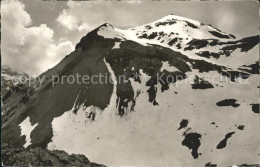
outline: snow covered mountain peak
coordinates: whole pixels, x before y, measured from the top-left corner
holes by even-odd
[[[165,36],[166,33],[169,37],[180,36],[187,40],[194,39],[194,38],[199,39],[235,39],[235,36],[221,31],[216,28],[215,28],[210,25],[205,24],[201,22],[190,19],[184,17],[173,15],[169,15],[151,23],[136,27],[127,29],[131,31],[135,31],[140,34],[138,36],[141,38],[145,38],[151,35],[150,38],[156,37],[156,33],[161,33],[159,37]]]
[[[116,30],[118,29],[116,28],[112,25],[108,23],[106,23],[102,25],[96,29],[97,33],[99,36],[103,36],[105,38],[109,38],[113,39],[118,38],[122,40],[124,36],[124,34],[122,34]]]
[[[173,15],[168,15],[151,23],[150,23],[135,27],[126,29],[122,29],[116,28],[110,24],[106,23],[98,27],[98,35],[103,36],[106,38],[115,38],[131,40],[144,44],[158,44],[164,46],[170,45],[170,49],[173,44],[178,43],[177,48],[181,49],[180,48],[188,43],[194,39],[208,39],[224,41],[234,40],[236,38],[233,34],[226,33],[210,25],[205,24],[201,22],[190,19],[183,17],[179,16]]]
[[[204,31],[204,33],[208,34],[208,37],[211,38],[223,38],[230,39],[235,38],[235,36],[224,32],[210,25],[208,25],[198,21],[183,17],[172,14],[167,16],[166,16],[152,23],[151,24],[151,25],[155,25],[157,27],[168,25],[180,24],[181,27],[185,29],[186,32],[191,31],[193,30],[191,29],[197,29],[197,31],[194,30],[195,32]],[[191,36],[192,36],[192,34],[188,34]],[[203,36],[200,37],[204,38]]]
[[[242,53],[247,51],[244,50],[240,51],[242,45],[248,45],[249,48],[255,48],[251,51],[254,55],[257,51],[256,47],[258,37],[250,37],[238,40],[237,40],[235,36],[231,34],[223,32],[216,28],[211,25],[204,24],[204,23],[183,17],[174,15],[168,15],[151,23],[150,23],[135,27],[126,29],[120,29],[113,26],[107,23],[99,27],[97,34],[105,38],[116,39],[123,41],[130,40],[136,42],[145,46],[153,45],[157,45],[169,48],[175,51],[178,51],[192,59],[198,59],[207,61],[216,64],[227,66],[236,69],[245,64],[238,63],[233,63],[226,58],[230,57],[234,54],[239,55],[240,62],[248,62],[247,65],[253,64],[255,59],[256,58],[246,60]]]
[[[172,14],[168,15],[156,21],[163,21],[175,19],[176,20],[180,20],[192,22],[194,24],[201,23],[198,21],[194,20],[180,16]]]
[[[106,23],[102,24],[98,29],[100,30],[109,29],[114,29],[114,26],[108,23]]]

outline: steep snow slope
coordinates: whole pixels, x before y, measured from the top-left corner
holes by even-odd
[[[59,118],[55,118],[53,122],[54,137],[49,145],[49,149],[63,149],[70,153],[79,153],[84,154],[96,161],[112,166],[187,166],[191,165],[198,166],[203,166],[209,162],[223,166],[247,163],[259,163],[259,133],[257,133],[259,116],[251,111],[250,103],[257,103],[258,94],[255,90],[258,83],[257,75],[250,79],[251,85],[228,84],[223,87],[217,87],[211,90],[192,90],[190,84],[177,83],[164,93],[159,92],[157,100],[160,105],[154,106],[147,102],[148,95],[146,92],[148,88],[145,84],[148,78],[145,74],[142,74],[142,83],[140,84],[131,79],[131,83],[135,91],[136,103],[135,112],[127,112],[127,115],[121,118],[117,116],[115,107],[110,110],[98,110],[96,120],[92,121],[86,118],[91,108],[84,109],[80,108],[76,116],[71,110],[67,112]],[[181,144],[185,137],[182,133],[190,133],[195,132],[201,135],[201,146],[197,149],[200,154],[197,159],[194,159],[189,149]],[[226,98],[234,98],[238,100],[241,106],[237,108],[229,107],[220,107],[216,106],[217,102]],[[220,149],[216,149],[217,145],[224,137],[227,133],[235,131],[235,133],[228,142],[226,148]],[[184,118],[189,120],[188,127],[177,131],[179,124]],[[246,126],[244,130],[236,129],[240,125]]]

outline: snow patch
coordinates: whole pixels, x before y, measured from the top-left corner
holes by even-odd
[[[116,39],[116,38],[124,40],[123,36],[125,35],[118,33],[120,32],[115,31],[115,29],[111,26],[107,26],[109,27],[102,26],[104,27],[100,27],[97,33],[99,35],[105,37],[103,38]]]
[[[114,49],[119,49],[120,47],[121,42],[115,42],[115,44],[113,48],[112,47],[112,51]]]
[[[25,148],[29,146],[31,144],[31,140],[30,135],[32,131],[38,124],[39,123],[37,123],[33,125],[31,125],[30,119],[28,116],[23,122],[19,124],[19,125],[21,129],[21,135],[25,135],[26,139],[26,143],[23,145]]]
[[[7,74],[2,73],[1,76],[2,77],[4,78],[2,79],[8,80],[12,80],[13,78],[14,77]]]
[[[165,70],[169,72],[172,72],[179,71],[176,67],[172,66],[171,67],[168,61],[164,62],[162,62],[163,64],[160,70],[161,72]]]
[[[115,74],[112,68],[109,63],[107,63],[105,58],[104,57],[104,62],[107,67],[108,70],[111,76],[111,78],[113,82],[113,90],[110,100],[108,107],[103,110],[110,112],[109,111],[111,110],[115,108],[116,108],[116,97],[117,99],[116,90],[117,82]]]

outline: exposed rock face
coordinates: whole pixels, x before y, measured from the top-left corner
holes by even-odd
[[[244,130],[245,125],[244,127],[244,125],[239,125],[237,128],[240,130]]]
[[[205,167],[217,167],[217,165],[216,164],[212,164],[210,161],[209,163],[205,164]]]
[[[176,130],[179,130],[187,127],[187,126],[189,122],[189,120],[185,119],[183,119],[180,123],[180,125],[178,129]]]
[[[25,149],[21,147],[16,147],[6,144],[2,144],[1,147],[1,153],[2,165],[7,166],[69,166],[90,167],[106,167],[103,165],[98,164],[88,161],[90,160],[83,155],[77,154],[73,154],[69,155],[69,154],[63,151],[57,150],[50,151],[46,149],[38,148],[31,148]]]
[[[259,74],[259,61],[258,61],[253,64],[245,66],[247,65],[245,65],[240,67],[239,69],[250,73],[253,74]]]
[[[216,105],[221,107],[224,106],[228,106],[237,107],[241,105],[237,103],[236,104],[237,100],[235,99],[227,99],[220,101],[217,103],[216,104]]]
[[[224,139],[220,141],[216,148],[218,149],[222,149],[226,147],[227,143],[227,140],[232,137],[233,134],[235,134],[235,132],[231,132],[227,134],[226,134]]]
[[[34,92],[33,88],[30,87],[28,83],[29,79],[32,79],[32,77],[26,73],[20,72],[15,71],[15,70],[8,66],[2,66],[1,69],[1,101],[3,106],[1,107],[2,113],[2,123],[3,123],[15,113],[15,109],[20,107],[29,102],[30,97]]]
[[[218,59],[221,55],[222,54],[207,51],[202,51],[198,53],[196,53],[196,54],[202,57],[211,58],[212,57]]]
[[[207,89],[214,88],[214,86],[210,83],[208,81],[202,80],[204,79],[197,77],[199,76],[195,76],[194,80],[194,84],[192,84],[192,89]]]
[[[216,59],[218,59],[223,55],[227,57],[231,55],[236,49],[242,49],[239,51],[243,52],[247,52],[257,45],[259,42],[259,36],[252,36],[250,37],[244,38],[239,40],[231,41],[221,41],[218,39],[193,39],[186,44],[189,45],[185,48],[183,49],[186,50],[199,50],[199,49],[208,47],[212,46],[216,47],[220,47],[220,51],[216,53],[215,52],[203,51],[196,53],[197,55],[208,58],[212,57]]]
[[[250,104],[252,107],[252,111],[257,114],[259,114],[260,113],[259,108],[259,104]]]
[[[182,145],[186,146],[187,147],[191,150],[192,150],[191,153],[195,160],[196,159],[197,159],[200,154],[199,155],[198,150],[201,144],[200,139],[201,141],[201,135],[195,132],[196,133],[189,133],[185,135],[185,139],[182,141]]]

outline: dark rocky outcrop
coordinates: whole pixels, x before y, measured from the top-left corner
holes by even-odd
[[[181,48],[181,43],[179,43],[176,45],[177,49],[181,49],[182,47]]]
[[[236,50],[236,49],[240,49],[241,52],[247,52],[256,46],[259,42],[259,36],[250,36],[252,37],[248,37],[238,40],[227,41],[223,42],[216,39],[193,39],[189,42],[187,43],[187,47],[183,49],[186,50],[200,49],[209,46],[215,46],[219,45],[220,46],[224,45],[220,50],[218,53],[211,53],[211,55],[207,52],[202,52],[198,53],[199,56],[208,57],[212,57],[219,58],[220,55],[230,56],[232,52]]]
[[[259,104],[250,104],[252,107],[252,111],[255,113],[259,114],[260,110],[259,112]]]
[[[197,55],[202,57],[209,58],[213,57],[214,58],[219,59],[221,54],[208,51],[202,51],[198,53],[196,53]]]
[[[173,20],[170,20],[162,22],[158,22],[154,25],[157,27],[167,25],[171,25],[176,23],[176,20],[172,19]]]
[[[183,145],[187,147],[193,151],[191,153],[194,159],[197,159],[199,155],[198,150],[198,149],[201,144],[200,140],[201,136],[201,135],[195,132],[196,133],[190,132],[192,133],[185,134],[185,138],[182,142],[182,146]]]
[[[183,49],[186,50],[200,49],[207,46],[209,43],[209,41],[208,40],[200,39],[192,39],[191,41],[186,44],[189,46]]]
[[[145,33],[142,34],[142,35],[137,38],[143,39],[141,38],[147,38],[149,36]]]
[[[205,163],[205,167],[217,167],[217,164],[213,164],[210,162],[206,164]]]
[[[56,150],[51,151],[46,149],[38,148],[33,148],[25,149],[22,147],[16,147],[9,145],[5,144],[1,144],[1,156],[2,164],[5,166],[64,166],[92,167],[104,167],[106,166],[102,165],[96,163],[90,162],[88,158],[87,159],[84,155],[78,154],[72,154],[70,155],[64,151]]]
[[[215,27],[210,24],[207,25],[211,27],[216,30],[214,31],[216,32],[224,34],[223,33],[220,29],[219,29]],[[228,38],[231,38],[236,39],[236,37],[232,34],[227,34],[231,37]],[[204,24],[205,25],[203,22],[202,25]],[[212,35],[213,35],[213,34],[212,33]]]
[[[260,167],[260,164],[240,164],[242,165],[237,165],[237,167]],[[230,167],[231,167],[231,166],[230,165]]]
[[[183,119],[180,123],[179,128],[176,130],[179,130],[187,127],[189,122],[189,120],[185,119]]]
[[[208,81],[202,80],[204,79],[197,77],[199,76],[195,76],[194,80],[194,84],[192,84],[192,89],[207,89],[214,88],[214,86],[210,83]]]
[[[230,37],[230,35],[228,35],[222,34],[216,31],[210,31],[208,32],[215,36],[219,38],[224,38],[229,39]]]
[[[259,61],[258,61],[253,64],[247,66],[245,65],[240,67],[239,70],[242,70],[247,72],[251,74],[259,74]]]
[[[199,29],[197,28],[199,27],[194,24],[188,21],[185,21],[187,25],[188,26],[195,29]]]
[[[235,80],[239,78],[243,79],[246,79],[250,77],[250,74],[245,72],[241,72],[237,71],[228,70],[226,71],[222,71],[222,75],[227,77],[230,78],[231,81],[233,82],[237,81]]]
[[[221,49],[227,56],[235,50],[240,48],[241,52],[246,52],[250,50],[254,47],[259,43],[259,36],[257,35],[258,36],[253,36],[241,39],[242,40],[232,41],[218,43],[221,45],[225,44],[226,46]]]
[[[178,40],[178,38],[175,38],[171,40],[168,44],[168,45],[173,46]]]
[[[227,144],[227,140],[231,137],[232,137],[232,135],[236,132],[231,132],[227,134],[226,134],[224,139],[220,141],[220,142],[217,146],[216,148],[219,149],[221,149],[225,148]]]
[[[8,90],[4,96],[3,95],[2,101],[5,102],[12,94],[11,90]]]
[[[146,25],[145,28],[149,30],[153,28],[149,25]]]
[[[237,128],[240,130],[244,130],[245,125],[244,127],[244,125],[239,125]]]
[[[146,38],[148,39],[152,39],[156,38],[158,34],[156,33],[158,32],[153,32]]]
[[[237,100],[235,99],[226,99],[221,101],[220,101],[216,103],[216,105],[221,107],[224,106],[228,106],[237,107],[241,105],[237,103],[236,104]]]

